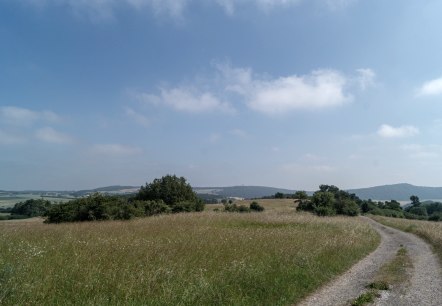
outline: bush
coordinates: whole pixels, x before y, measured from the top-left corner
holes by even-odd
[[[408,212],[415,215],[427,217],[428,215],[426,208],[422,206],[417,206],[410,208]]]
[[[384,209],[376,208],[368,212],[370,213],[370,214],[382,216],[397,218],[404,218],[405,216],[403,211],[399,211],[391,209]]]
[[[264,211],[264,207],[259,204],[258,202],[254,201],[252,203],[251,202],[249,207],[251,211],[252,210],[255,211],[260,212]]]
[[[431,221],[442,221],[442,212],[438,212],[434,213],[430,216],[429,216],[428,220]]]
[[[404,212],[404,215],[406,219],[424,220],[426,220],[429,218],[427,216],[419,215],[414,214],[409,212]]]
[[[229,212],[238,212],[242,213],[245,212],[249,212],[251,211],[249,207],[247,207],[244,205],[239,205],[239,206],[235,204],[225,204],[224,207],[224,211]]]
[[[49,201],[41,199],[29,199],[24,202],[20,202],[14,205],[14,207],[10,210],[11,214],[16,215],[21,215],[29,217],[27,218],[39,216],[44,216],[51,207],[53,205]]]
[[[327,206],[321,206],[316,208],[315,208],[314,212],[319,216],[332,216],[336,215],[336,210],[334,208]]]

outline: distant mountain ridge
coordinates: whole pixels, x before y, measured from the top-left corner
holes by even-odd
[[[411,195],[416,195],[422,200],[442,200],[442,187],[431,187],[419,186],[403,183],[401,184],[384,185],[365,188],[349,189],[347,191],[355,194],[362,199],[383,200],[389,200],[408,201]],[[271,196],[278,192],[285,194],[293,194],[297,190],[263,186],[229,186],[227,187],[193,187],[194,191],[203,198],[217,198],[217,199],[230,197],[247,198],[258,198]],[[138,192],[140,186],[125,186],[115,185],[86,190],[70,191],[33,191],[32,193],[42,194],[49,193],[56,193],[61,196],[74,196],[79,197],[98,192],[113,194],[132,194]],[[4,196],[11,194],[30,193],[27,191],[1,191],[0,194]],[[313,192],[306,191],[310,196]]]
[[[442,199],[442,187],[433,187],[417,186],[405,183],[399,183],[401,184],[384,185],[366,188],[352,189],[346,191],[356,194],[359,198],[363,199],[382,200],[390,200],[392,199],[400,201],[408,201],[411,195],[416,195],[422,200]]]
[[[233,186],[229,187],[193,187],[194,191],[198,194],[211,195],[220,197],[224,198],[225,197],[254,198],[257,198],[271,196],[278,192],[286,194],[291,194],[297,191],[287,189],[271,187],[261,186]]]

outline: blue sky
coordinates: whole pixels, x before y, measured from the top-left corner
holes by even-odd
[[[0,0],[0,189],[79,189],[117,184],[140,185],[169,173],[185,176],[193,186],[261,185],[311,190],[324,183],[349,188],[404,182],[420,185],[441,186],[442,156],[442,48],[440,15],[442,2],[406,0],[212,0]]]

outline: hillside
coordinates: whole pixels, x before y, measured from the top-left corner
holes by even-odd
[[[228,197],[251,198],[258,198],[262,197],[271,196],[278,192],[286,194],[294,193],[296,191],[292,190],[278,188],[261,186],[234,186],[230,187],[193,187],[194,191],[198,194],[211,195],[215,197],[222,197],[220,198]]]
[[[400,201],[407,201],[411,195],[417,195],[421,200],[430,199],[442,199],[442,187],[428,187],[411,185],[411,184],[402,183],[402,184],[385,185],[366,188],[352,189],[347,191],[355,194],[362,199],[385,200],[389,200],[394,199]]]

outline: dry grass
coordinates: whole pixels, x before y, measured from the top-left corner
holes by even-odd
[[[375,220],[385,225],[393,227],[404,231],[413,233],[421,237],[431,244],[442,262],[442,222],[432,222],[428,221],[412,220],[392,218],[377,216],[370,216]]]
[[[321,218],[305,214],[270,212],[264,213],[237,214],[207,212],[161,216],[122,222],[97,222],[51,225],[38,222],[0,222],[0,305],[118,305],[122,304],[141,305],[283,305],[295,303],[319,286],[345,270],[375,248],[379,242],[379,237],[369,226],[355,218]]]

